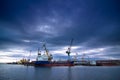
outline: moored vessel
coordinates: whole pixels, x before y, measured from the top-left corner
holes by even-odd
[[[43,46],[44,48],[45,52],[46,53],[42,54],[41,53],[38,48],[38,54],[36,60],[35,62],[34,60],[34,65],[37,66],[42,66],[40,67],[44,66],[48,67],[53,66],[74,66],[74,61],[72,61],[69,59],[65,61],[54,61],[52,60],[53,58],[52,54],[49,54],[45,44]],[[70,55],[67,56],[70,57]],[[69,54],[70,54],[70,53],[69,52]]]

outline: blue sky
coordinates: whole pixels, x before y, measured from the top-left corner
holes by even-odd
[[[37,48],[41,48],[41,52],[43,50],[42,48],[43,42],[46,42],[48,48],[50,53],[54,55],[55,59],[62,55],[62,57],[67,56],[66,51],[69,45],[72,38],[74,38],[73,44],[72,46],[71,55],[75,56],[77,52],[78,56],[79,57],[80,57],[84,54],[85,54],[91,58],[96,58],[96,59],[100,58],[109,59],[119,59],[120,57],[120,35],[119,37],[120,31],[120,10],[119,1],[117,0],[1,0],[0,3],[0,62],[14,61],[17,60],[21,59],[29,55],[29,51],[32,50],[31,57],[31,59],[35,59],[37,54]]]

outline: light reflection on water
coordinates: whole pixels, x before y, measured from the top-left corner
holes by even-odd
[[[82,66],[66,67],[38,67],[30,66],[16,65],[0,64],[0,80],[120,80],[120,75],[119,77],[120,71],[120,66],[109,66],[111,67],[103,66]]]

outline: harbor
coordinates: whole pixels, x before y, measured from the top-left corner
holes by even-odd
[[[36,61],[31,61],[31,62],[24,60],[26,61],[21,60],[23,61],[14,62],[6,63],[9,64],[15,64],[19,65],[32,66],[38,66],[40,67],[45,66],[50,67],[54,66],[52,67],[57,66],[120,66],[120,60],[103,60],[89,61],[72,61],[70,64],[69,61],[56,61],[46,62],[48,61],[44,62],[39,63],[39,62],[35,64]],[[49,65],[45,65],[46,64],[44,63],[48,64]],[[43,64],[44,64],[44,65],[40,65]]]
[[[9,64],[18,64],[28,66],[32,66],[43,67],[47,67],[62,66],[120,66],[120,60],[96,60],[90,59],[92,60],[86,59],[84,59],[85,54],[84,53],[82,57],[79,61],[76,57],[78,56],[76,54],[73,59],[72,57],[71,59],[70,52],[71,54],[71,49],[73,41],[73,38],[70,43],[70,45],[67,50],[66,53],[68,56],[66,60],[60,61],[62,60],[58,61],[53,60],[53,55],[51,54],[49,54],[49,52],[47,48],[45,43],[43,44],[43,48],[45,52],[43,55],[38,47],[38,51],[37,56],[35,61],[30,61],[30,59],[26,59],[24,58],[19,61],[10,63],[6,63]],[[31,55],[31,50],[30,53]]]
[[[120,80],[120,0],[0,0],[0,80]]]

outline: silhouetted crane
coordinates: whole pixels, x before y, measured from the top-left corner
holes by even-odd
[[[49,54],[47,48],[46,49],[46,44],[44,42],[43,46],[45,51],[46,51],[46,55],[47,55],[49,61],[51,61],[53,57],[52,58],[52,54]]]
[[[71,39],[70,46],[69,46],[67,51],[65,52],[68,54],[68,58],[70,56],[72,43],[73,43],[73,39]]]

